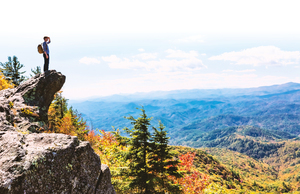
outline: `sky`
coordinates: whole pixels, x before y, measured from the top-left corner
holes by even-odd
[[[299,22],[300,14],[297,1],[260,1],[253,0],[249,1],[215,1],[187,0],[181,1],[157,0],[145,1],[122,0],[99,1],[87,0],[83,1],[55,0],[50,1],[22,0],[1,1],[0,62],[6,62],[8,56],[17,56],[29,77],[31,69],[37,66],[43,67],[43,56],[37,53],[37,45],[42,43],[45,35],[51,37],[50,50],[50,69],[54,69],[66,76],[66,82],[63,88],[63,95],[68,99],[74,100],[100,96],[129,93],[186,89],[243,88],[255,87],[295,82],[300,83],[300,27]]]

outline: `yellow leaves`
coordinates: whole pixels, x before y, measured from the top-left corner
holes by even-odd
[[[94,149],[95,153],[99,155],[101,159],[101,163],[106,164],[110,167],[112,175],[112,182],[118,182],[119,187],[123,187],[122,185],[128,185],[128,183],[123,181],[123,177],[119,176],[121,171],[129,167],[129,163],[124,158],[124,154],[127,149],[126,146],[117,141],[117,137],[110,132],[106,132],[102,129],[98,134],[93,130],[89,130],[85,122],[77,112],[77,111],[67,107],[66,99],[61,96],[61,91],[56,94],[54,101],[51,104],[48,111],[48,123],[49,131],[43,131],[46,132],[50,132],[68,134],[68,135],[77,136],[79,140],[85,141],[89,141],[90,145]]]
[[[10,108],[13,108],[14,104],[14,103],[10,101],[9,104]]]
[[[124,166],[119,163],[121,161],[116,157],[116,153],[124,151],[125,147],[120,145],[119,144],[114,135],[110,132],[106,132],[103,130],[99,130],[100,134],[95,135],[95,131],[90,131],[88,135],[85,136],[85,139],[90,142],[96,153],[100,156],[102,163],[106,164],[110,167],[117,167]]]
[[[33,112],[34,111],[30,108],[26,107],[27,108],[21,108],[21,112],[25,114],[26,115],[35,117],[39,117],[39,115]]]
[[[240,192],[233,190],[228,189],[224,186],[222,186],[216,183],[211,183],[208,187],[204,189],[204,194],[217,194],[215,193],[222,194],[235,194],[240,193]]]
[[[61,133],[74,136],[76,135],[76,129],[73,125],[71,117],[71,115],[72,114],[68,113],[62,118],[62,122],[59,124],[58,128],[58,132]]]
[[[9,88],[13,88],[14,86],[12,83],[6,80],[4,75],[1,73],[0,74],[0,90],[8,89]]]
[[[88,134],[84,136],[85,141],[89,141],[89,142],[94,149],[97,147],[98,147],[100,139],[100,138],[99,136],[95,134],[94,130],[91,131],[90,130]]]

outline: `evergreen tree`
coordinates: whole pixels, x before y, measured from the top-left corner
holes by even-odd
[[[17,57],[15,56],[14,55],[12,60],[11,57],[8,57],[8,62],[2,63],[0,63],[0,66],[3,66],[0,69],[8,81],[11,81],[15,86],[19,86],[25,79],[25,78],[22,74],[26,73],[24,72],[20,72],[20,69],[24,67],[24,65],[19,62]]]
[[[131,137],[129,143],[130,147],[129,148],[129,152],[126,158],[130,160],[129,169],[127,176],[132,177],[131,184],[130,182],[129,187],[133,189],[137,188],[139,193],[143,193],[147,194],[150,193],[154,193],[153,174],[149,170],[148,160],[148,156],[150,152],[150,145],[149,140],[150,142],[151,135],[148,129],[150,122],[151,118],[148,118],[145,113],[145,109],[141,108],[142,113],[139,118],[136,119],[131,116],[126,118],[132,121],[131,123],[134,127],[131,129],[125,128],[125,130]]]
[[[180,162],[175,159],[175,154],[171,152],[171,148],[168,146],[169,138],[166,131],[164,129],[164,125],[159,121],[159,130],[153,127],[154,133],[152,137],[149,131],[150,122],[152,118],[148,118],[143,108],[142,107],[140,117],[136,119],[131,116],[126,118],[132,121],[133,129],[124,128],[131,138],[127,139],[121,138],[120,134],[118,135],[120,142],[125,143],[126,141],[129,146],[129,150],[127,154],[127,159],[129,159],[129,170],[126,176],[131,180],[129,187],[138,193],[164,193],[168,192],[175,193],[181,193],[179,185],[173,183],[169,177],[178,178],[182,177],[178,170],[177,166]]]
[[[77,135],[78,139],[83,140],[84,140],[85,135],[87,135],[89,131],[87,128],[86,122],[77,111],[78,110],[74,110],[72,106],[71,106],[68,111],[70,114],[72,124],[75,128],[75,131]]]
[[[55,97],[51,104],[49,108],[48,115],[48,128],[52,130],[53,132],[58,133],[62,133],[72,135],[76,135],[79,139],[84,141],[86,136],[89,132],[88,127],[86,124],[86,122],[77,111],[73,109],[73,107],[68,108],[67,100],[66,98],[62,96],[62,91],[60,91],[55,94]]]
[[[120,131],[119,129],[115,129],[113,125],[112,127],[113,131],[112,130],[112,135],[113,133],[116,140],[117,141],[119,146],[127,146],[130,140],[128,137],[122,136]]]
[[[168,176],[172,176],[179,179],[182,175],[178,171],[177,164],[178,166],[179,162],[175,157],[175,153],[171,152],[171,148],[168,145],[169,139],[165,130],[165,126],[159,120],[159,129],[153,128],[154,132],[152,140],[151,148],[151,157],[149,158],[150,170],[155,176],[155,185],[160,188],[158,193],[165,193],[169,192],[174,193],[180,193],[179,185],[172,183],[168,177]]]
[[[32,77],[38,74],[41,74],[41,68],[42,67],[38,66],[34,69],[31,69],[31,71],[33,74],[34,75],[29,75]]]
[[[67,99],[62,96],[61,91],[60,91],[56,93],[54,99],[51,104],[49,108],[48,115],[48,120],[49,128],[53,130],[55,132],[57,132],[58,128],[58,127],[61,123],[62,120],[64,116],[67,112],[68,108],[67,107]]]

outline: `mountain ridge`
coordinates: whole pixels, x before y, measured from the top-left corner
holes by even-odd
[[[216,90],[197,96],[199,91],[191,90],[189,94],[194,95],[184,95],[180,92],[175,99],[174,94],[152,99],[150,95],[143,99],[138,97],[124,100],[114,101],[118,98],[100,101],[89,101],[72,104],[92,125],[92,129],[102,129],[106,131],[112,131],[112,125],[116,128],[132,127],[130,123],[123,117],[131,115],[136,118],[138,114],[137,108],[144,108],[149,116],[153,118],[152,126],[159,120],[166,126],[170,138],[169,143],[176,148],[179,153],[198,152],[195,162],[199,161],[199,169],[211,176],[213,181],[217,180],[228,189],[236,188],[242,191],[249,189],[254,192],[265,193],[273,192],[282,193],[298,190],[300,191],[300,122],[300,83],[287,83],[286,84],[248,89],[226,90]],[[219,161],[226,165],[228,172],[224,174],[216,172],[224,167],[212,165],[207,169],[204,162],[200,162],[202,156],[199,150],[203,150],[219,160],[211,159],[212,163]],[[225,178],[231,176],[230,180]]]
[[[138,116],[135,109],[143,106],[147,113],[152,116],[154,121],[161,120],[167,128],[171,137],[173,143],[177,145],[178,132],[182,129],[187,128],[196,123],[200,123],[201,127],[194,128],[199,133],[207,132],[200,129],[206,126],[215,125],[213,129],[222,127],[222,121],[221,117],[230,117],[227,115],[232,115],[232,117],[239,117],[238,122],[242,125],[252,125],[265,128],[271,130],[279,130],[288,132],[296,135],[300,135],[300,126],[297,121],[300,116],[300,84],[296,83],[288,83],[280,85],[261,87],[255,89],[259,95],[240,95],[240,91],[232,97],[215,96],[214,98],[200,98],[178,99],[171,98],[161,99],[156,99],[132,100],[128,102],[123,101],[119,102],[100,101],[98,102],[87,101],[80,103],[71,104],[74,108],[78,110],[82,115],[94,129],[102,129],[106,131],[110,131],[114,125],[117,128],[130,127],[130,123],[123,116]],[[261,91],[265,88],[269,91]],[[232,126],[232,124],[224,127]]]
[[[210,89],[184,89],[180,90],[162,91],[143,92],[139,92],[131,94],[117,94],[101,97],[90,97],[80,100],[72,100],[69,102],[73,104],[80,103],[86,101],[97,102],[101,101],[110,102],[124,102],[149,99],[168,99],[172,98],[177,99],[183,99],[186,95],[190,95],[193,98],[197,97],[194,95],[199,95],[200,98],[210,98],[210,97],[214,98],[217,96],[221,96],[225,97],[228,96],[232,96],[232,93],[240,92],[238,96],[260,94],[259,92],[263,91],[266,92],[260,95],[277,92],[283,92],[287,88],[296,90],[300,90],[300,83],[288,82],[288,83],[272,85],[270,86],[265,86],[245,88],[232,88]],[[179,96],[184,94],[185,96]]]

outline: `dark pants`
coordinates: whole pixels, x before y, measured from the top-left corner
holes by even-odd
[[[48,53],[48,57],[47,59],[45,54],[43,54],[44,60],[44,72],[48,71],[49,67],[49,61],[50,57]]]

